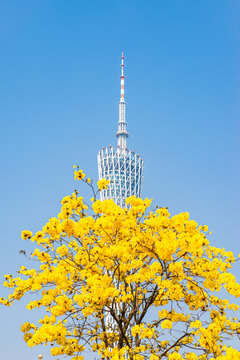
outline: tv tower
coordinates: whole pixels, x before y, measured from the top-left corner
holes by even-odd
[[[125,109],[126,105],[125,101],[124,92],[125,79],[124,72],[124,57],[122,52],[121,61],[121,92],[119,106],[119,113],[118,130],[116,134],[118,142],[117,147],[110,146],[108,147],[103,147],[98,153],[98,167],[99,179],[105,178],[110,181],[110,183],[107,190],[103,189],[100,193],[100,200],[113,199],[117,205],[124,207],[126,198],[133,195],[140,197],[142,188],[144,163],[141,157],[133,151],[128,150],[127,145],[127,139],[129,135],[126,129],[127,125],[125,117]]]

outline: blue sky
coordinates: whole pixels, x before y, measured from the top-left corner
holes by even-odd
[[[145,162],[143,196],[153,197],[155,205],[168,206],[172,214],[188,210],[192,218],[202,224],[208,224],[213,233],[211,240],[214,245],[234,250],[236,254],[240,253],[239,236],[239,171],[240,57],[240,3],[236,0],[166,1],[162,0],[84,1],[13,0],[0,2],[0,105],[1,139],[0,143],[1,165],[0,189],[1,193],[1,237],[0,276],[14,272],[25,260],[18,252],[23,248],[30,251],[32,247],[19,238],[22,229],[39,230],[48,219],[59,211],[59,201],[63,196],[72,192],[76,185],[73,179],[73,164],[79,164],[91,178],[97,180],[97,152],[102,146],[115,145],[118,116],[118,103],[120,95],[120,57],[123,50],[126,56],[126,114],[130,136],[127,146],[141,154]],[[1,358],[9,360],[25,360],[36,359],[39,353],[44,353],[44,359],[49,359],[46,349],[28,349],[22,339],[19,325],[26,320],[37,319],[37,314],[24,310],[24,304],[18,303],[10,309],[0,308],[1,324]],[[233,268],[234,274],[239,274],[240,269],[239,262]],[[79,186],[84,196],[90,196],[86,188]],[[7,293],[1,287],[1,295]]]

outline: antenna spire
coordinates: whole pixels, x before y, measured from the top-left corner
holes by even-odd
[[[120,78],[121,80],[121,99],[125,100],[124,99],[124,78],[125,80],[124,71],[124,65],[125,67],[124,60],[124,56],[122,51],[121,62],[121,74]]]
[[[122,148],[123,149],[127,148],[126,141],[126,140],[129,135],[126,129],[126,125],[127,125],[125,118],[125,105],[126,105],[124,97],[124,78],[125,80],[124,71],[124,65],[125,67],[124,60],[124,56],[122,51],[121,62],[121,77],[120,75],[121,83],[121,93],[119,105],[119,114],[118,131],[116,135],[118,139],[118,147]]]

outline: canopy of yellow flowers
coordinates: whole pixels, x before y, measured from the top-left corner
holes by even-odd
[[[22,231],[22,238],[33,242],[36,246],[31,256],[41,264],[30,270],[22,266],[16,278],[6,274],[4,286],[14,289],[7,299],[2,298],[0,302],[8,307],[16,300],[20,300],[27,292],[39,294],[27,305],[28,309],[44,307],[47,314],[36,324],[27,322],[21,326],[25,341],[30,347],[40,344],[52,344],[51,355],[69,355],[72,360],[84,360],[84,349],[88,348],[99,353],[100,358],[116,360],[129,359],[133,360],[156,359],[183,360],[205,360],[209,359],[226,360],[240,360],[240,352],[227,345],[226,338],[240,335],[240,325],[235,313],[239,310],[237,305],[218,295],[222,288],[233,297],[240,297],[240,286],[229,271],[235,261],[233,253],[211,246],[207,238],[208,230],[207,226],[200,226],[194,221],[189,219],[189,213],[181,213],[171,217],[166,208],[156,208],[150,212],[151,200],[131,197],[126,200],[126,208],[120,208],[112,200],[98,201],[94,192],[91,207],[87,206],[76,190],[72,195],[63,198],[61,211],[57,217],[50,218],[40,231],[33,235],[29,230]],[[78,168],[75,172],[75,179],[80,180],[92,187],[92,181]],[[108,182],[104,179],[98,183],[99,191],[107,188]]]

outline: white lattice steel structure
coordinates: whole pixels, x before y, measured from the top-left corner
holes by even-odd
[[[110,183],[107,190],[102,190],[100,193],[100,200],[113,199],[119,206],[124,207],[126,198],[133,195],[140,197],[142,188],[144,163],[141,157],[133,151],[128,151],[126,141],[129,135],[126,129],[125,111],[124,86],[124,57],[122,52],[121,63],[121,95],[119,105],[119,114],[118,131],[116,135],[118,139],[118,143],[117,147],[110,146],[99,151],[98,156],[98,167],[99,179],[105,178],[110,181]]]

